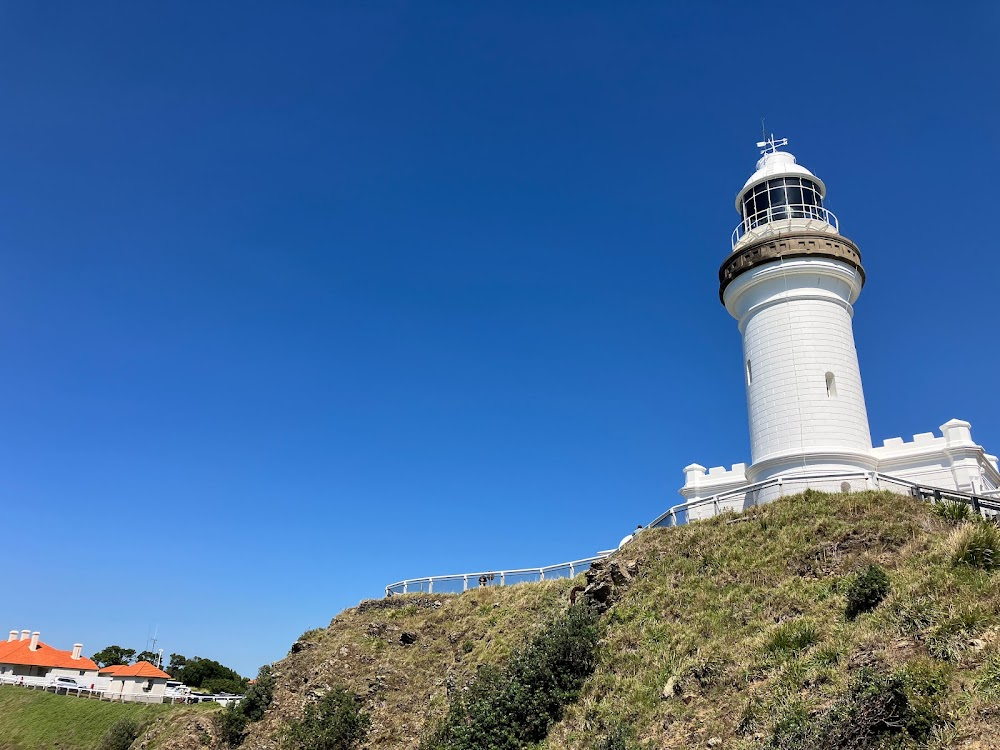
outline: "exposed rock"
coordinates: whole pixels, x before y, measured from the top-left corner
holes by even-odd
[[[400,643],[404,645],[412,645],[417,641],[418,637],[416,634],[409,633],[404,631],[400,636]]]
[[[615,558],[610,558],[593,562],[586,574],[586,586],[582,593],[582,597],[593,604],[602,612],[607,610],[623,590],[629,586],[634,578],[638,574],[640,565],[638,560],[626,561]]]
[[[707,743],[707,747],[716,747],[722,744],[722,739],[716,736],[709,739]]]
[[[666,700],[671,698],[675,695],[677,688],[677,680],[676,676],[671,676],[668,680],[664,687],[662,694],[663,699]]]

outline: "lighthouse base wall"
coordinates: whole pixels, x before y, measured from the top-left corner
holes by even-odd
[[[707,518],[726,511],[739,511],[809,489],[826,492],[848,492],[868,489],[887,490],[910,494],[915,485],[1000,499],[1000,465],[996,456],[988,453],[972,440],[970,423],[959,420],[952,420],[941,427],[941,434],[920,433],[908,441],[893,437],[864,455],[855,455],[831,454],[823,461],[817,454],[803,465],[801,453],[797,461],[792,456],[775,460],[765,467],[737,464],[728,470],[723,467],[705,468],[696,463],[684,468],[686,480],[680,492],[686,501],[662,516],[687,521]]]

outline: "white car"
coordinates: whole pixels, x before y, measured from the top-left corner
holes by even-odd
[[[54,687],[57,691],[61,689],[70,690],[88,689],[87,687],[78,683],[75,679],[67,677],[59,677],[49,682],[49,687]]]

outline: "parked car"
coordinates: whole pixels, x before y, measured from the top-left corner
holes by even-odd
[[[75,679],[67,677],[57,677],[49,682],[49,687],[54,687],[57,691],[61,689],[72,690],[87,689],[87,687],[78,683]]]

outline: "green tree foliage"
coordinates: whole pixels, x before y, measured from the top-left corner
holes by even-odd
[[[178,675],[188,661],[186,657],[182,655],[174,653],[169,654],[169,667],[165,670],[169,673],[176,679],[180,679]]]
[[[846,593],[847,600],[846,609],[846,617],[853,620],[861,614],[875,609],[885,598],[889,594],[891,586],[888,576],[884,570],[878,565],[870,564],[861,570],[851,583]]]
[[[135,662],[145,661],[155,666],[160,659],[160,654],[145,650],[135,655]]]
[[[128,750],[138,737],[141,729],[139,724],[134,718],[124,717],[114,723],[101,738],[98,750]]]
[[[135,649],[129,649],[121,647],[117,645],[111,645],[94,654],[91,658],[100,667],[122,664],[130,664],[136,653]]]
[[[231,747],[240,746],[245,738],[247,725],[263,718],[273,699],[274,679],[270,666],[266,665],[260,668],[256,681],[247,689],[244,699],[238,704],[227,707],[218,717],[218,728],[223,740]]]
[[[600,631],[598,614],[588,605],[578,603],[553,621],[525,648],[513,656],[507,668],[481,668],[467,691],[461,691],[453,700],[444,720],[422,744],[422,750],[518,750],[544,739],[550,726],[561,718],[564,706],[575,701],[583,682],[595,669]]]
[[[214,660],[195,657],[189,660],[184,659],[184,667],[177,669],[173,668],[173,659],[175,655],[171,655],[171,675],[190,687],[207,690],[212,689],[212,685],[224,683],[234,688],[226,692],[242,693],[246,688],[248,682],[234,670],[225,666]]]
[[[302,720],[290,722],[286,728],[284,743],[287,750],[350,750],[362,742],[366,736],[370,725],[370,718],[360,710],[359,698],[344,688],[338,687],[328,692],[319,700],[306,706]]]

